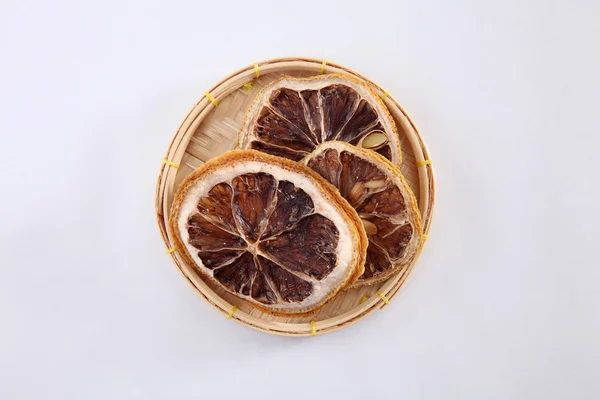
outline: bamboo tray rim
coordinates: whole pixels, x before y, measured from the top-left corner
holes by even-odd
[[[313,59],[304,57],[285,57],[258,62],[241,69],[223,79],[204,94],[189,111],[181,123],[171,141],[161,166],[157,182],[155,202],[157,222],[167,249],[172,249],[172,242],[168,230],[169,198],[174,192],[174,184],[177,168],[187,149],[189,142],[200,123],[216,108],[221,101],[247,83],[261,75],[288,70],[302,70],[316,74],[343,72],[359,77],[368,83],[382,98],[398,124],[398,119],[407,120],[403,130],[414,153],[419,182],[419,208],[422,214],[424,235],[429,234],[435,201],[435,182],[433,168],[427,147],[417,127],[400,103],[388,92],[366,77],[344,66],[324,60]],[[307,336],[331,332],[349,325],[386,306],[397,293],[412,270],[419,256],[418,253],[404,271],[390,278],[380,285],[378,296],[373,296],[363,303],[341,314],[311,323],[303,322],[283,322],[263,319],[238,310],[215,292],[196,274],[186,274],[187,267],[177,251],[171,251],[170,254],[178,269],[191,286],[210,304],[227,317],[252,328],[269,333],[288,336]]]

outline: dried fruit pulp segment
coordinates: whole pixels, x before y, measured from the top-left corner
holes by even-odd
[[[353,243],[344,218],[333,205],[324,200],[316,185],[306,177],[278,169],[268,164],[253,162],[246,162],[234,165],[230,165],[208,176],[191,189],[182,204],[178,223],[183,242],[191,244],[189,250],[194,261],[207,273],[233,292],[266,306],[273,304],[280,308],[308,307],[322,299],[343,279],[352,258]],[[292,190],[295,196],[303,196],[304,192],[311,201],[316,199],[313,205],[298,203],[289,210],[277,206],[277,194],[290,194]],[[301,261],[298,252],[303,248],[310,253],[311,262]],[[217,263],[210,253],[220,249],[223,254]],[[223,211],[224,204],[232,204],[229,214]],[[218,200],[219,196],[231,197],[223,202]]]
[[[343,197],[357,210],[369,239],[365,271],[359,280],[363,282],[375,281],[388,276],[400,266],[406,265],[416,252],[420,244],[420,218],[413,195],[403,182],[399,171],[390,165],[386,167],[384,160],[367,150],[359,149],[346,143],[330,142],[322,145],[305,160],[306,164],[339,189]]]
[[[327,141],[338,140],[369,148],[399,164],[401,157],[394,122],[380,102],[369,89],[344,75],[330,75],[325,78],[316,78],[304,80],[284,79],[267,88],[247,114],[247,120],[242,128],[240,147],[251,148],[297,161],[306,156],[320,144]]]

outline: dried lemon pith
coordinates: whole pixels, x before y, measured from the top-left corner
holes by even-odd
[[[381,100],[363,81],[346,74],[332,74],[308,78],[282,77],[264,88],[252,105],[247,113],[239,135],[239,147],[255,149],[274,155],[298,161],[307,155],[323,142],[338,140],[376,151],[397,165],[401,165],[401,152],[395,124],[387,109]]]
[[[397,168],[380,155],[368,150],[361,149],[343,142],[328,142],[321,145],[302,161],[338,188],[343,197],[357,210],[369,239],[365,269],[363,274],[355,284],[375,283],[384,280],[405,267],[417,252],[422,242],[421,238],[422,232],[420,216],[414,196]]]
[[[325,180],[304,165],[251,150],[230,152],[211,160],[195,171],[186,179],[177,192],[172,209],[170,227],[177,246],[185,250],[182,256],[201,273],[213,279],[230,292],[251,302],[263,310],[286,315],[310,312],[321,306],[341,289],[352,283],[362,274],[367,244],[367,239],[357,214]]]

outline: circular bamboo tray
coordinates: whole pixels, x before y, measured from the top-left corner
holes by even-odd
[[[342,72],[354,75],[368,82],[381,96],[397,124],[402,146],[403,162],[401,169],[417,199],[422,216],[425,234],[429,233],[435,197],[434,177],[428,151],[422,138],[415,125],[397,100],[386,91],[365,77],[343,66],[321,60],[302,58],[280,58],[254,64],[232,74],[207,91],[189,112],[177,130],[168,149],[159,174],[156,193],[156,213],[159,227],[167,249],[181,273],[203,298],[228,318],[253,328],[274,334],[293,336],[308,336],[330,332],[347,326],[384,307],[396,294],[415,265],[419,253],[405,269],[382,283],[346,290],[310,318],[279,317],[261,312],[250,304],[226,292],[209,279],[205,280],[186,264],[174,248],[167,228],[173,196],[183,179],[207,160],[235,147],[237,143],[237,133],[241,126],[244,114],[260,90],[266,85],[282,75],[306,77],[312,75]]]

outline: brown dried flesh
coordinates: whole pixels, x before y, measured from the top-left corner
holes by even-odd
[[[407,247],[416,233],[408,218],[407,206],[400,190],[377,165],[350,152],[333,148],[328,148],[307,161],[307,165],[339,189],[341,194],[357,211],[362,221],[369,240],[365,270],[359,281],[374,278],[380,275],[384,275],[402,261]]]
[[[338,230],[331,220],[315,212],[313,201],[304,191],[287,180],[277,181],[272,175],[265,173],[247,173],[218,184],[199,200],[197,208],[199,213],[191,215],[188,219],[189,244],[198,250],[197,254],[206,268],[212,270],[214,279],[233,292],[248,296],[259,303],[270,305],[282,302],[293,303],[302,301],[313,293],[313,281],[325,279],[336,265],[336,252],[339,236]]]
[[[286,87],[274,90],[269,99],[268,105],[260,109],[258,117],[252,129],[255,139],[250,142],[249,147],[270,154],[298,161],[307,155],[323,142],[335,140],[347,142],[359,146],[366,140],[366,146],[391,160],[392,156],[391,144],[388,136],[394,132],[386,133],[375,110],[354,88],[341,84],[331,84],[320,89],[297,91]],[[375,139],[367,139],[373,135],[377,135]]]

